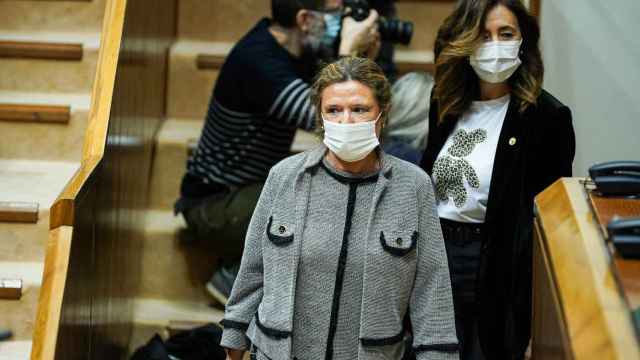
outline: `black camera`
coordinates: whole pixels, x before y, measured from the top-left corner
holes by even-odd
[[[378,30],[383,41],[408,45],[412,39],[413,33],[413,23],[408,21],[404,21],[396,19],[391,19],[380,17],[378,23]],[[361,21],[367,18],[370,12],[370,6],[367,0],[344,0],[344,9],[348,8],[352,11],[348,15],[357,21]]]

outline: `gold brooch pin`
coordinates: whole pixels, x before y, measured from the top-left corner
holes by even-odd
[[[510,146],[514,146],[515,145],[517,141],[515,137],[511,137],[509,140],[509,142],[508,142]]]

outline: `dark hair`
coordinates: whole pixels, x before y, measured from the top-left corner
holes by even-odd
[[[516,72],[507,80],[511,88],[512,98],[516,101],[520,112],[524,112],[528,107],[535,104],[541,91],[544,71],[541,54],[538,46],[540,31],[536,18],[531,15],[520,0],[463,0],[458,2],[456,8],[439,29],[435,45],[435,83],[433,97],[438,106],[438,122],[445,121],[447,117],[458,117],[468,109],[474,99],[478,96],[479,80],[469,62],[469,56],[473,53],[484,30],[487,14],[498,5],[502,5],[509,9],[517,18],[522,38],[521,53],[520,58],[522,63]]]
[[[383,113],[381,117],[382,124],[385,124],[390,108],[391,95],[390,84],[381,68],[373,61],[367,58],[353,57],[344,57],[336,61],[327,65],[320,70],[313,83],[310,96],[311,102],[316,107],[316,119],[318,124],[321,125],[321,111],[322,93],[328,87],[334,84],[346,82],[351,80],[360,82],[372,90],[380,109]]]
[[[284,27],[289,28],[296,26],[296,16],[298,12],[303,9],[312,10],[320,10],[324,8],[324,0],[272,0],[271,5],[272,19],[278,24]]]

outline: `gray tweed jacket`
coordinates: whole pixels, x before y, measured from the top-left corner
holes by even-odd
[[[419,359],[458,359],[453,306],[447,260],[431,182],[427,174],[418,167],[381,152],[381,172],[376,184],[372,209],[368,222],[367,250],[364,262],[362,310],[358,359],[392,359],[398,355],[385,354],[385,346],[402,341],[405,330],[403,320],[408,312],[414,338],[413,346]],[[326,151],[324,145],[314,149],[285,159],[271,169],[249,227],[240,270],[225,311],[222,345],[229,348],[247,349],[247,338],[273,360],[290,359],[292,352],[291,336],[301,240],[297,237],[309,220],[306,213],[312,169],[319,165]]]

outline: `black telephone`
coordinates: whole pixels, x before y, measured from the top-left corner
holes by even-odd
[[[612,220],[607,226],[607,231],[610,239],[613,243],[616,249],[621,255],[624,258],[640,258],[640,217],[636,218],[631,218]]]
[[[589,174],[596,186],[598,191],[604,195],[623,196],[640,196],[640,161],[612,161],[596,164],[590,167]]]

